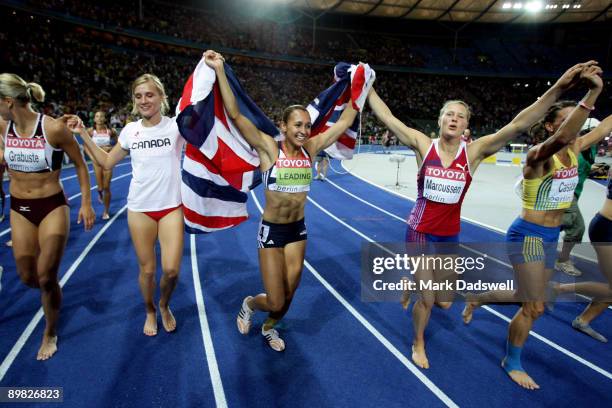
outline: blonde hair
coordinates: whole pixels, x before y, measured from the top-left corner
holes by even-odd
[[[152,74],[143,74],[133,81],[131,88],[132,96],[132,101],[133,105],[131,113],[136,116],[139,112],[136,106],[134,93],[136,88],[144,83],[151,82],[157,90],[162,97],[161,108],[161,114],[164,115],[169,112],[170,109],[167,96],[165,92],[165,88],[160,80],[156,75]]]
[[[16,74],[6,73],[2,73],[0,76],[0,97],[10,97],[24,105],[33,101],[44,102],[45,93],[43,89],[39,84],[32,82],[28,83]]]
[[[440,112],[438,120],[440,121],[442,117],[450,104],[459,104],[463,106],[466,110],[467,114],[467,121],[469,122],[471,115],[471,109],[469,105],[465,102],[461,100],[449,100],[444,103],[444,104],[440,111]]]

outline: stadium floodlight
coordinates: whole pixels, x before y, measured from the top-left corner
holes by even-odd
[[[512,7],[512,3],[508,2],[507,2],[503,4],[502,8],[505,9],[510,9]]]
[[[523,8],[523,4],[521,3],[514,3],[513,5],[513,9],[521,9]]]
[[[570,8],[570,4],[563,4],[562,8],[564,9],[568,9]]]
[[[540,11],[543,7],[543,5],[541,1],[530,1],[526,3],[525,4],[525,9],[530,12],[535,12],[533,13]]]

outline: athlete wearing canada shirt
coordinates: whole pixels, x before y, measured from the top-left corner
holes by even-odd
[[[180,163],[182,150],[185,143],[179,131],[175,120],[164,116],[157,125],[150,127],[143,126],[142,120],[127,124],[120,133],[118,143],[122,149],[130,152],[133,176],[131,181],[127,200],[129,210],[139,212],[147,212],[164,210],[177,207],[181,204],[180,185]]]
[[[471,113],[469,107],[465,102],[458,100],[447,101],[442,108],[438,119],[439,137],[435,142],[421,132],[407,126],[394,116],[382,99],[372,90],[368,98],[369,103],[375,114],[397,137],[400,142],[410,147],[415,151],[419,168],[419,187],[417,201],[409,218],[406,240],[410,242],[457,242],[459,237],[461,204],[472,177],[482,160],[498,151],[514,138],[529,129],[563,93],[573,85],[576,76],[585,64],[578,64],[564,73],[554,85],[535,102],[521,112],[508,124],[495,133],[478,139],[466,146],[461,137],[468,125]],[[429,363],[425,350],[424,333],[433,305],[445,308],[451,307],[452,293],[446,292],[421,291],[422,298],[416,302],[413,308],[413,322],[415,333],[412,350],[412,359],[420,368],[429,368]],[[427,271],[421,270],[415,275],[418,280],[432,280],[439,277],[439,271]],[[450,280],[456,279],[455,272],[444,278]]]
[[[169,110],[166,93],[159,78],[151,74],[144,74],[135,80],[132,86],[133,114],[139,114],[143,119],[128,124],[121,132],[118,143],[108,153],[96,145],[86,130],[81,125],[75,128],[80,134],[87,148],[93,155],[95,160],[105,169],[109,170],[130,153],[133,171],[128,197],[128,225],[139,263],[139,284],[144,299],[146,315],[143,331],[146,336],[153,336],[157,334],[157,308],[154,301],[156,266],[155,242],[159,239],[161,250],[162,277],[160,283],[160,293],[159,308],[164,329],[169,332],[176,330],[176,321],[169,307],[170,298],[177,284],[184,239],[184,225],[180,191],[180,163],[184,140],[180,135],[175,120],[163,115]]]

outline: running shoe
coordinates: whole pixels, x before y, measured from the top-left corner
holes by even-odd
[[[581,271],[577,269],[571,260],[568,260],[564,262],[555,261],[555,269],[564,273],[570,276],[571,276],[575,277],[583,275]]]
[[[236,319],[237,327],[240,333],[244,335],[248,334],[251,327],[251,319],[254,311],[249,308],[247,303],[253,296],[248,296],[243,300],[241,308]]]
[[[274,329],[264,330],[263,325],[261,331],[262,336],[264,336],[267,341],[269,346],[274,350],[280,352],[285,349],[285,345],[284,340],[279,337],[278,331]]]

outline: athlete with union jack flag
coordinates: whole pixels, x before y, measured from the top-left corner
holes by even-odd
[[[278,142],[270,135],[258,129],[242,112],[226,76],[223,57],[219,53],[209,50],[204,55],[205,63],[215,71],[218,85],[227,116],[238,129],[246,141],[258,153],[265,192],[266,202],[258,233],[260,267],[265,293],[246,297],[237,318],[238,331],[246,335],[250,329],[252,316],[256,310],[265,311],[269,314],[260,331],[274,351],[283,351],[286,345],[273,326],[287,313],[299,283],[304,262],[307,234],[304,218],[304,207],[312,179],[312,158],[340,138],[355,120],[360,101],[362,106],[370,87],[361,88],[365,95],[360,92],[343,106],[337,106],[337,111],[343,110],[337,121],[315,137],[311,138],[312,124],[310,115],[306,107],[299,105],[289,106],[283,114],[281,128],[284,139]],[[368,81],[371,87],[374,76]]]

